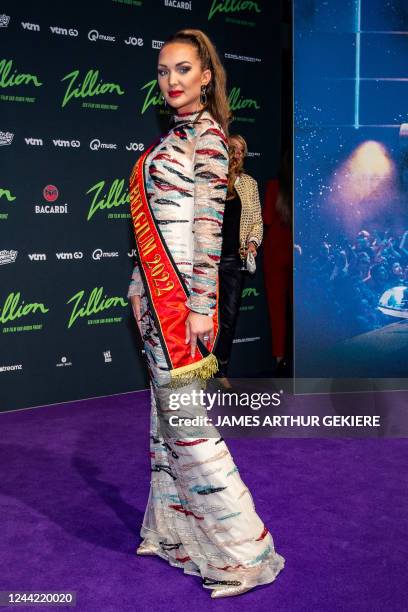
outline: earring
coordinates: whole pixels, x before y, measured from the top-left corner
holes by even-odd
[[[200,100],[201,104],[205,106],[207,103],[207,99],[206,86],[204,85],[201,86]]]

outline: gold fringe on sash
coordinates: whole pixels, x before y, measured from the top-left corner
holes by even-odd
[[[175,388],[186,385],[190,383],[194,380],[198,380],[205,381],[215,375],[218,370],[218,361],[214,354],[211,353],[198,362],[179,367],[170,371],[171,379],[169,387]]]

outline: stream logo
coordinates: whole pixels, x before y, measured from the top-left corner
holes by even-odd
[[[23,365],[21,364],[14,364],[12,365],[0,366],[0,372],[13,371],[17,370],[21,370],[23,369]]]

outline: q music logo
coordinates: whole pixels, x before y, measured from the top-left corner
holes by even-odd
[[[103,143],[98,139],[93,139],[90,143],[90,149],[93,151],[97,151],[101,149],[108,150],[114,150],[118,149],[116,143]]]
[[[116,40],[115,36],[113,36],[101,34],[96,30],[90,30],[88,33],[88,39],[93,42],[100,40],[111,42],[115,42]]]

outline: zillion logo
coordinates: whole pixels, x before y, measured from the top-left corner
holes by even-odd
[[[91,219],[97,211],[114,207],[117,207],[130,202],[128,191],[124,190],[124,186],[125,182],[124,179],[114,179],[109,189],[105,189],[105,180],[100,181],[88,189],[87,194],[94,193],[94,195],[87,216],[87,222]]]
[[[258,5],[258,3],[250,0],[213,0],[208,16],[208,21],[212,19],[216,14],[221,13],[235,13],[243,11],[253,11],[257,13],[262,12]]]
[[[230,92],[228,98],[229,103],[231,111],[234,111],[244,109],[252,109],[259,110],[260,106],[255,99],[247,98],[242,98],[241,93],[240,87],[233,87]]]
[[[11,190],[0,188],[0,200],[3,196],[8,202],[11,202],[15,200],[17,196],[13,196],[10,191]]]
[[[142,114],[151,106],[162,106],[164,103],[164,98],[161,92],[155,89],[157,86],[157,80],[153,79],[141,87],[141,90],[147,89],[147,91],[142,108],[141,113]]]
[[[66,89],[62,103],[63,108],[74,98],[86,98],[111,93],[119,95],[124,95],[125,91],[117,83],[103,82],[99,77],[99,70],[89,69],[82,82],[79,82],[80,73],[79,70],[75,70],[69,73],[62,78],[61,81],[68,80],[68,85]]]
[[[2,59],[0,62],[0,88],[12,87],[22,85],[27,85],[32,84],[37,87],[43,86],[42,85],[37,76],[27,73],[20,73],[15,69],[12,73],[12,68],[13,60]]]
[[[15,293],[13,292],[8,295],[0,312],[0,323],[6,323],[29,315],[30,314],[39,312],[42,314],[49,312],[49,309],[42,303],[35,302],[31,303],[20,302],[21,295],[20,292]]]
[[[247,287],[243,289],[241,296],[243,298],[252,297],[250,296],[257,297],[260,295],[260,294],[255,287]]]
[[[128,308],[129,302],[123,298],[118,296],[107,297],[105,294],[102,298],[103,287],[97,287],[93,288],[87,299],[81,304],[81,302],[84,298],[85,294],[85,290],[80,290],[67,301],[67,305],[72,302],[74,303],[68,323],[68,328],[71,328],[76,321],[80,318],[84,318],[96,314],[113,307],[119,306]]]

